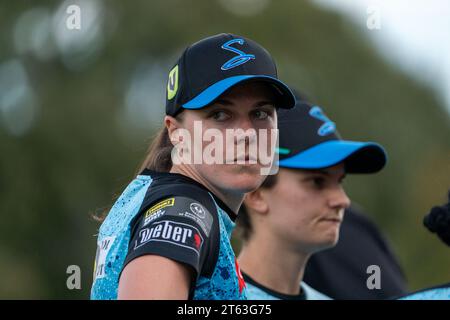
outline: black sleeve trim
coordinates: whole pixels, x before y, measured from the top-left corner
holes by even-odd
[[[124,266],[137,257],[148,254],[159,255],[189,265],[195,272],[195,278],[201,276],[210,277],[214,270],[217,260],[220,242],[219,226],[216,207],[212,198],[208,193],[191,186],[184,185],[180,187],[172,186],[169,191],[162,188],[149,188],[153,192],[148,192],[136,218],[132,221],[128,255],[125,261]]]

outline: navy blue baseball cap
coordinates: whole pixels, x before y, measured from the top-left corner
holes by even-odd
[[[337,131],[335,123],[330,120],[319,106],[309,103],[296,94],[297,98],[296,106],[292,109],[288,110],[279,110],[278,114],[279,146],[277,150],[279,157],[278,165],[283,168],[306,169],[304,170],[321,169],[336,165],[343,162],[347,173],[374,173],[379,171],[385,166],[387,159],[386,153],[382,146],[373,142],[364,142],[343,140]]]
[[[186,48],[169,73],[166,94],[166,114],[174,116],[184,109],[199,109],[207,106],[232,87],[242,82],[254,80],[266,82],[272,87],[276,97],[275,106],[282,108],[292,108],[295,104],[295,98],[289,87],[278,79],[276,65],[268,51],[254,41],[241,36],[222,33],[199,41]]]

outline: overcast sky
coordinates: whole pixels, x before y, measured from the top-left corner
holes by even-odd
[[[430,85],[435,91],[438,98],[442,101],[450,115],[450,1],[446,0],[313,0],[313,2],[324,8],[337,11],[344,14],[352,19],[356,27],[361,28],[382,55],[389,61],[411,75],[420,82]],[[376,18],[379,12],[380,28],[370,30],[367,26],[367,18]]]

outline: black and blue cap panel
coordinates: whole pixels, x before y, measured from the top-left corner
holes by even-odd
[[[279,145],[282,152],[279,152],[280,159],[284,159],[314,146],[323,142],[334,140],[340,140],[341,138],[334,123],[327,117],[319,106],[314,106],[304,101],[297,101],[296,105],[293,109],[287,110],[278,110],[278,117],[279,139]]]
[[[183,104],[192,99],[201,92],[218,81],[234,76],[251,75],[263,75],[277,78],[277,73],[276,66],[269,53],[255,42],[249,39],[228,34],[221,34],[196,43],[189,47],[185,53],[185,75],[188,79],[188,89],[185,93]],[[245,57],[240,60],[234,60],[240,57]]]
[[[302,152],[297,153],[278,161],[278,165],[285,168],[300,169],[308,170],[321,169],[333,166],[343,162],[347,173],[372,173],[380,171],[384,166],[386,162],[386,155],[384,149],[378,144],[370,142],[362,142],[342,140],[332,140],[320,143]]]
[[[181,108],[192,109],[197,109],[207,106],[227,90],[239,83],[252,80],[264,81],[272,85],[278,99],[277,106],[284,108],[289,108],[295,106],[295,97],[287,85],[278,80],[276,66],[271,56],[265,49],[255,42],[246,38],[229,34],[221,34],[201,40],[185,50],[177,63],[169,73],[166,104],[166,114],[175,115]]]
[[[371,142],[363,142],[343,140],[337,131],[336,124],[330,120],[319,106],[313,105],[304,101],[297,101],[296,107],[289,110],[278,110],[279,144],[278,152],[280,161],[278,163],[279,167],[304,169],[319,169],[329,167],[337,164],[343,162],[348,173],[372,173],[381,170],[385,165],[387,160],[386,153],[381,145]]]

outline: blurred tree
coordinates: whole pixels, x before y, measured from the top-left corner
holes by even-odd
[[[428,88],[412,80],[380,59],[359,32],[343,18],[302,1],[263,1],[259,11],[249,12],[232,6],[237,2],[178,0],[152,1],[77,1],[41,1],[37,4],[28,1],[2,2],[0,10],[0,66],[14,58],[22,64],[36,101],[36,118],[29,130],[21,134],[12,134],[5,105],[0,105],[0,210],[2,217],[0,228],[0,298],[89,298],[98,224],[90,217],[93,212],[109,206],[133,176],[160,121],[164,102],[164,74],[184,47],[206,36],[222,32],[241,34],[256,40],[267,48],[278,62],[280,76],[287,82],[308,94],[311,99],[324,107],[346,139],[376,140],[385,146],[389,154],[389,164],[382,173],[372,177],[352,177],[347,181],[349,194],[371,214],[390,238],[403,264],[412,289],[447,281],[450,258],[448,250],[422,227],[421,219],[430,207],[443,201],[450,184],[450,118]],[[55,22],[72,2],[80,5],[82,15],[87,12],[94,13],[90,26],[81,39],[95,39],[85,45],[72,37]],[[27,12],[40,7],[39,17],[45,17],[45,12],[51,12],[51,20],[19,33],[17,25]],[[82,289],[70,291],[66,287],[66,268],[74,263],[82,269]],[[131,79],[146,81],[132,93],[139,98],[127,100]],[[133,109],[135,101],[146,103],[150,111],[143,117]],[[18,43],[25,34],[34,46],[28,50],[19,50]],[[143,64],[149,66],[149,78],[137,76]],[[75,47],[61,47],[71,38]],[[88,2],[97,6],[88,10]]]

